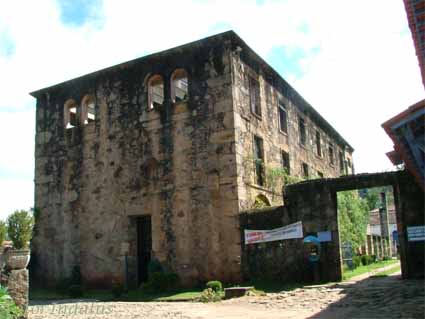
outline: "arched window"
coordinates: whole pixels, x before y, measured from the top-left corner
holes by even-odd
[[[259,208],[271,206],[269,199],[264,195],[262,194],[260,194],[255,197],[253,208]]]
[[[188,98],[188,79],[187,72],[183,69],[176,69],[173,73],[171,77],[171,97],[173,102],[177,102],[185,100]]]
[[[66,129],[78,126],[78,106],[76,102],[72,99],[68,99],[64,105],[64,126]]]
[[[87,124],[95,121],[96,117],[95,108],[95,100],[93,96],[91,95],[87,95],[83,98],[82,103],[82,116],[81,114],[83,124]]]
[[[149,78],[148,83],[148,105],[149,109],[153,109],[155,106],[159,106],[163,105],[164,101],[164,83],[163,79],[161,75],[154,75]]]

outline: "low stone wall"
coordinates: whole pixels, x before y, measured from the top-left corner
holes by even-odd
[[[25,314],[23,318],[27,318],[27,312],[29,300],[29,272],[27,269],[11,270],[9,271],[1,270],[1,266],[3,265],[4,261],[4,255],[0,255],[0,263],[1,277],[0,284],[5,287],[7,287],[9,295],[11,296],[17,306],[23,310]]]
[[[291,216],[285,206],[279,206],[247,211],[240,215],[240,219],[242,251],[242,270],[245,280],[256,279],[260,279],[272,281],[278,280],[280,282],[305,282],[312,281],[313,273],[305,255],[305,248],[301,239],[291,239],[287,240],[256,244],[244,245],[243,229],[257,229],[261,230],[272,229],[293,223],[298,221],[295,216]]]

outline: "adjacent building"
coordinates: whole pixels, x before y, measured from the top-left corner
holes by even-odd
[[[36,234],[32,242],[36,263],[36,276],[51,284],[69,274],[74,267],[79,267],[85,284],[108,287],[113,281],[123,281],[127,272],[131,284],[136,285],[147,278],[147,263],[155,257],[168,269],[177,273],[186,284],[217,278],[231,283],[241,279],[241,243],[238,214],[242,211],[251,208],[259,201],[267,205],[282,205],[282,182],[276,178],[277,172],[300,178],[334,177],[353,173],[352,148],[339,133],[274,70],[233,32],[224,33],[118,65],[31,93],[37,99],[35,163],[35,205],[37,209]]]

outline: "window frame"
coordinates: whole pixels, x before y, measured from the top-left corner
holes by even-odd
[[[81,122],[80,118],[81,116],[81,108],[76,102],[74,99],[68,99],[64,104],[63,126],[66,129],[71,129],[79,126]],[[71,112],[71,109],[75,109],[75,113]],[[72,124],[73,120],[75,123],[75,125]],[[76,114],[72,116],[71,114]]]
[[[284,102],[280,99],[278,101],[278,110],[279,128],[279,132],[280,132],[286,135],[288,134],[288,111],[286,106]],[[285,120],[284,126],[284,130],[282,127],[282,119],[281,114],[284,113],[284,122]]]
[[[291,172],[290,157],[289,153],[283,150],[281,150],[281,165],[283,169],[286,169],[286,172],[289,176]]]
[[[171,99],[173,103],[177,103],[184,102],[188,101],[189,97],[189,77],[187,72],[186,69],[182,68],[178,68],[173,71],[173,72],[170,78],[170,87]],[[176,87],[175,82],[183,78],[186,78],[186,96],[182,99],[178,101],[176,99]],[[176,79],[177,76],[179,76],[179,72],[185,75]]]
[[[260,90],[260,84],[257,78],[249,74],[248,78],[249,96],[249,100],[251,113],[257,117],[257,118],[262,119],[261,105]]]
[[[299,139],[299,144],[304,147],[308,146],[307,145],[307,130],[305,118],[300,115],[298,117]]]
[[[316,153],[317,156],[321,157],[323,156],[322,147],[321,135],[320,131],[316,129],[315,139]]]
[[[329,164],[332,166],[334,166],[335,162],[335,149],[333,144],[331,143],[330,142],[328,146],[329,160]]]
[[[310,173],[309,166],[307,163],[303,162],[302,163],[302,173],[304,178],[308,179],[310,177]]]
[[[147,93],[148,109],[149,111],[154,110],[156,106],[153,104],[157,102],[155,102],[153,96],[155,94],[153,90],[154,86],[151,83],[157,79],[160,79],[162,82],[162,89],[163,99],[162,104],[156,103],[160,106],[157,107],[163,106],[165,102],[165,82],[164,77],[160,74],[156,74],[149,75],[147,82]]]
[[[266,182],[265,181],[265,159],[264,146],[264,142],[263,138],[259,136],[254,134],[253,137],[253,142],[254,172],[255,184],[264,187]],[[257,145],[257,141],[259,142]],[[259,161],[260,159],[261,163]]]

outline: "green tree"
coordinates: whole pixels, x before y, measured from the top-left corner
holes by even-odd
[[[359,247],[364,244],[366,237],[366,230],[369,219],[369,208],[366,200],[360,198],[357,191],[338,192],[338,209],[339,229],[341,241],[343,243],[351,243],[352,247],[355,248]]]
[[[29,212],[24,210],[19,210],[21,211],[16,211],[7,218],[7,229],[9,238],[13,243],[14,249],[24,249],[28,248],[28,243],[32,237],[32,233],[34,222],[33,216]]]
[[[0,221],[0,247],[1,245],[6,238],[7,233],[7,229],[6,224],[4,221]]]
[[[370,210],[373,210],[378,208],[382,205],[381,200],[381,193],[385,191],[386,194],[388,205],[393,205],[394,201],[394,199],[393,190],[391,186],[384,186],[382,187],[378,187],[366,189],[360,191],[363,195],[363,197],[366,201]]]

